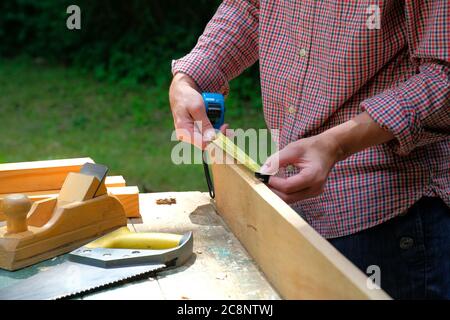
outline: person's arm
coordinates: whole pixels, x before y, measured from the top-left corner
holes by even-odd
[[[173,74],[180,72],[187,74],[193,79],[202,91],[228,93],[228,81],[237,76],[245,69],[255,63],[258,58],[258,36],[259,14],[259,0],[224,0],[219,7],[215,14],[207,25],[203,33],[198,40],[197,44],[189,54],[172,62],[172,70]]]
[[[289,164],[295,165],[301,169],[300,173],[289,178],[271,177],[268,183],[272,190],[287,202],[293,202],[316,196],[322,193],[328,174],[336,162],[368,147],[388,142],[399,155],[406,155],[415,148],[449,138],[450,134],[450,22],[448,1],[441,1],[405,2],[407,19],[408,45],[414,63],[418,65],[418,73],[397,87],[383,92],[362,102],[360,107],[364,112],[353,119],[313,137],[300,140],[292,143],[278,153],[270,157],[262,169],[262,173],[275,173],[279,166],[283,167]]]
[[[391,132],[396,138],[389,144],[398,155],[406,155],[416,148],[448,138],[450,133],[450,61],[429,60],[425,61],[419,67],[420,73],[412,77],[398,87],[385,91],[378,95],[361,102],[361,109],[367,112],[379,126]]]
[[[361,102],[361,109],[365,111],[382,127],[392,132],[396,138],[390,144],[399,155],[408,155],[414,148],[448,138],[450,131],[450,4],[447,0],[435,0],[431,1],[405,1],[406,31],[408,46],[412,62],[417,66],[417,74],[399,86]]]
[[[259,12],[259,0],[225,0],[221,4],[192,51],[181,59],[172,62],[172,72],[174,76],[169,93],[170,103],[178,138],[187,142],[194,143],[200,141],[202,148],[214,136],[211,124],[207,118],[202,98],[200,92],[219,92],[227,95],[229,89],[228,81],[237,76],[245,69],[253,64],[258,58],[258,34]],[[227,125],[220,129],[225,132]]]
[[[261,169],[261,173],[268,174],[275,174],[279,168],[293,165],[301,169],[299,173],[293,176],[286,178],[274,176],[269,179],[269,187],[285,201],[291,203],[320,195],[322,193],[329,173],[336,162],[343,160],[353,154],[371,146],[384,143],[393,139],[393,134],[381,128],[367,113],[363,112],[351,120],[325,131],[317,136],[301,139],[288,145],[277,153],[269,157]]]
[[[369,114],[379,126],[391,132],[395,138],[390,144],[399,155],[408,155],[414,148],[449,138],[450,130],[450,3],[446,0],[434,0],[432,1],[406,1],[405,6],[407,43],[412,62],[417,66],[417,74],[395,88],[383,92],[362,102],[361,109]]]

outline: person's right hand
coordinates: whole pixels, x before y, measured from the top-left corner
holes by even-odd
[[[171,109],[173,115],[176,134],[178,139],[195,145],[201,149],[205,149],[207,144],[215,138],[215,131],[210,122],[207,116],[204,103],[200,89],[192,78],[185,74],[181,73],[177,73],[173,79],[169,91],[169,97]],[[225,124],[219,129],[225,134],[228,124]]]

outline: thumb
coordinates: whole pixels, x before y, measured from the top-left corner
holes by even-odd
[[[294,148],[289,145],[284,148],[276,153],[270,156],[263,165],[260,170],[261,174],[273,175],[277,173],[280,167],[284,167],[290,164],[294,163],[298,161],[298,157],[297,153]]]
[[[220,131],[227,137],[231,139],[234,138],[234,130],[229,128],[229,124],[227,122],[220,127]]]

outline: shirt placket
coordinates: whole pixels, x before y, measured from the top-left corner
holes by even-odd
[[[284,125],[282,129],[281,140],[281,146],[282,148],[292,142],[297,140],[299,133],[296,124],[299,114],[299,110],[301,106],[304,88],[304,83],[308,70],[312,40],[313,26],[316,9],[319,1],[295,1],[293,5],[295,6],[293,12],[296,28],[295,51],[295,62],[288,80],[289,82],[287,88],[290,92],[286,96],[290,101],[286,101],[285,112],[285,118]],[[296,174],[300,171],[294,166],[290,165],[284,169],[284,175],[288,177]]]

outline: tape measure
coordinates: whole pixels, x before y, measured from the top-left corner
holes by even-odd
[[[212,93],[206,92],[201,94],[202,95],[206,110],[206,113],[214,129],[219,130],[224,123],[225,108],[224,97],[221,93]]]
[[[271,176],[259,173],[260,166],[242,150],[227,137],[219,132],[215,140],[211,141],[213,143],[229,155],[248,168],[254,173],[256,178],[266,184]],[[224,98],[223,94],[206,92],[202,94],[206,110],[206,113],[214,129],[219,130],[224,123],[225,107]],[[204,150],[202,157],[206,181],[208,186],[209,193],[211,198],[215,198],[214,188],[208,166],[205,160],[206,153]]]
[[[205,105],[206,113],[214,129],[219,130],[224,123],[225,106],[224,97],[221,93],[215,93],[205,92],[201,94]],[[202,154],[202,159],[204,171],[210,197],[215,198],[214,186],[211,178],[210,173],[207,163],[205,159],[206,155],[205,149]]]

